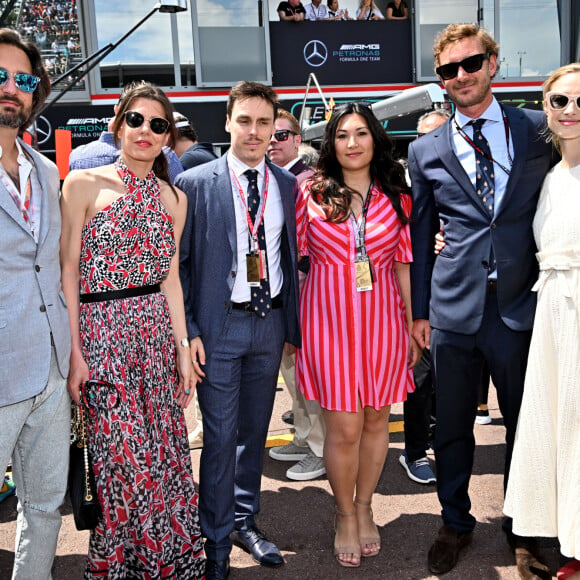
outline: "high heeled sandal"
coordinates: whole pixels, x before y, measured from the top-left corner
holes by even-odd
[[[367,536],[361,536],[359,533],[359,539],[361,554],[362,557],[373,557],[378,555],[381,548],[381,539],[376,525],[373,519],[373,513],[371,505],[371,501],[365,501],[361,500],[355,496],[354,503],[368,510],[369,514],[375,530],[375,533]],[[378,546],[376,549],[368,553],[364,553],[364,548],[369,546],[372,544],[377,544]],[[355,510],[356,512],[356,505]]]
[[[349,568],[355,568],[360,566],[360,560],[361,554],[360,545],[349,546],[337,545],[336,537],[337,527],[337,521],[338,517],[356,517],[356,510],[354,509],[350,512],[343,512],[336,508],[336,512],[334,522],[335,539],[334,544],[334,555],[337,561],[341,566]],[[338,557],[341,555],[350,555],[358,557],[358,562],[350,562],[342,560]]]

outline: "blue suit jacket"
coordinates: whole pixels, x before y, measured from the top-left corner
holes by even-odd
[[[185,300],[188,334],[190,338],[201,336],[206,353],[211,353],[223,327],[230,306],[231,296],[237,272],[237,246],[234,202],[226,155],[216,160],[188,170],[177,177],[176,186],[183,190],[188,198],[187,219],[181,242],[180,257],[180,273]],[[298,291],[295,208],[294,202],[297,187],[295,178],[289,173],[266,160],[267,166],[278,183],[284,211],[285,222],[281,242],[281,263],[283,275],[282,299],[286,325],[285,341],[300,346],[300,336],[298,318]]]
[[[497,290],[500,315],[507,326],[516,331],[528,330],[532,327],[535,308],[535,296],[531,291],[538,272],[532,228],[532,223],[542,182],[551,164],[551,147],[540,134],[546,122],[542,112],[505,107],[514,148],[514,160],[504,197],[495,215],[491,219],[452,148],[451,120],[409,146],[409,171],[412,181],[413,207],[411,229],[414,259],[411,270],[413,317],[429,319],[432,327],[462,334],[475,334],[481,325],[485,302],[488,272],[487,265],[492,244],[497,264]],[[433,253],[434,237],[440,228],[440,219],[443,226],[446,246],[437,258]]]

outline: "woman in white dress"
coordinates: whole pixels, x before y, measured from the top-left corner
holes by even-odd
[[[559,579],[580,579],[580,62],[558,68],[544,84],[544,108],[555,147],[561,152],[562,160],[550,172],[544,182],[533,226],[541,274],[535,288],[539,294],[523,397],[504,508],[505,514],[513,518],[513,533],[523,536],[555,537],[559,539],[562,555],[573,559],[557,573]]]

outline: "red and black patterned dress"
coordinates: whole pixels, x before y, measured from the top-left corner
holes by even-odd
[[[81,304],[80,325],[83,352],[90,370],[90,377],[111,384],[88,388],[82,397],[87,408],[87,431],[103,518],[91,535],[85,578],[198,579],[204,576],[204,561],[197,506],[198,498],[194,485],[184,415],[176,400],[178,378],[175,359],[175,349],[167,303],[164,294],[158,292],[142,296]],[[152,171],[145,180],[137,179],[120,160],[115,166],[126,187],[127,193],[96,214],[83,228],[80,265],[82,294],[125,289],[161,283],[167,275],[172,257],[176,251],[172,220],[159,198],[159,185]]]

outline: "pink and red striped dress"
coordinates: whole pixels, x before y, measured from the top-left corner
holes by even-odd
[[[372,291],[357,292],[355,280],[355,232],[350,220],[340,223],[326,222],[323,209],[311,199],[308,182],[302,189],[297,202],[297,228],[299,253],[310,257],[310,270],[300,296],[300,310],[302,346],[296,353],[297,384],[308,400],[318,400],[324,409],[354,412],[367,405],[377,409],[406,399],[406,394],[414,390],[412,371],[406,366],[409,338],[403,302],[394,270],[394,261],[411,263],[412,256],[409,227],[401,224],[389,199],[375,184],[371,190],[365,237],[366,249],[373,265],[375,278]],[[410,215],[411,203],[409,196],[403,195],[402,202],[405,213]]]

